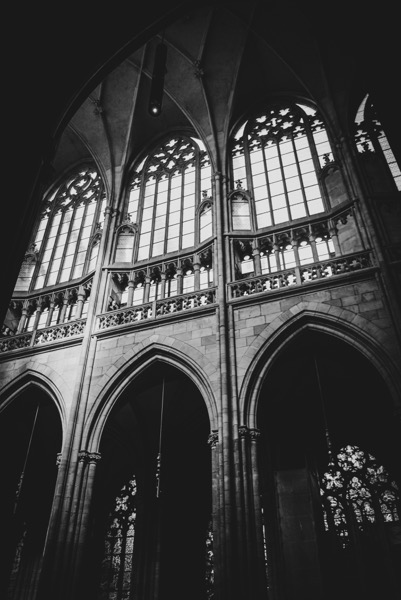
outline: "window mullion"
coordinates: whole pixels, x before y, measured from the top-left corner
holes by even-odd
[[[73,261],[71,267],[70,276],[74,274],[75,267],[82,237],[83,233],[84,226],[88,209],[88,204],[87,201],[84,205],[84,210],[81,219],[79,227],[79,231],[76,243]]]
[[[41,246],[36,262],[34,270],[29,287],[29,292],[35,289],[36,281],[40,269],[47,244],[54,216],[54,208],[53,206],[47,219],[47,223],[43,236]],[[39,221],[33,241],[33,243],[40,225],[40,221]]]
[[[60,264],[59,272],[57,278],[57,283],[59,282],[61,275],[60,275],[63,269],[63,267],[65,260],[67,251],[69,244],[71,233],[74,221],[77,208],[76,204],[74,204],[74,205],[69,225],[65,243],[62,258]],[[70,273],[71,275],[71,270]]]
[[[284,191],[287,209],[287,221],[291,219],[290,205],[289,203],[288,192],[287,188],[285,175],[284,171],[284,167],[281,154],[280,147],[280,142],[277,140],[278,157],[279,159],[280,168]],[[272,213],[273,223],[274,221],[274,216]]]
[[[169,178],[168,187],[167,200],[166,207],[166,211],[165,234],[163,247],[164,249],[164,254],[168,253],[167,252],[169,237],[169,228],[170,212],[171,190],[171,185],[172,177],[170,174]]]
[[[57,248],[57,241],[60,235],[62,226],[65,216],[65,211],[61,209],[61,216],[60,220],[55,237],[55,240],[51,255],[49,261],[47,270],[43,286],[46,287],[50,274],[52,265],[54,260],[54,256]],[[53,221],[57,214],[57,210],[53,217],[52,221]],[[56,284],[58,280],[58,276],[56,279]]]
[[[160,180],[160,175],[156,180],[155,185],[155,189],[153,203],[152,218],[151,233],[149,243],[149,258],[152,258],[153,254],[153,246],[155,230],[155,222],[157,207],[158,191]]]
[[[264,166],[266,183],[267,194],[268,196],[268,201],[272,222],[274,225],[274,219],[272,202],[271,195],[269,178],[267,164],[266,159],[265,148],[264,144],[261,144],[262,153]]]
[[[186,167],[184,167],[182,171],[181,189],[180,210],[179,231],[178,249],[181,250],[182,248],[182,243],[183,221],[183,217],[184,195],[185,191],[186,171]]]
[[[298,156],[294,138],[293,134],[291,132],[291,140],[293,148],[298,175],[299,177],[304,204],[308,218],[310,216],[308,203],[306,198],[305,189],[305,188],[302,175]],[[290,212],[290,216],[292,220],[292,216]]]

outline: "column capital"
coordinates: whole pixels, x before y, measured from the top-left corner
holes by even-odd
[[[219,438],[217,430],[213,432],[211,432],[208,437],[208,443],[212,449],[216,448],[219,442]]]
[[[78,460],[79,462],[96,464],[101,458],[101,454],[96,452],[89,452],[84,450],[80,450],[78,454]]]

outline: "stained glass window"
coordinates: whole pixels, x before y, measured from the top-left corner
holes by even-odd
[[[387,523],[399,520],[397,505],[399,501],[399,491],[396,483],[392,481],[386,469],[370,454],[361,450],[358,446],[347,445],[333,458],[321,480],[321,494],[324,512],[324,523],[326,531],[335,532],[343,548],[348,547],[352,542],[353,532],[366,533],[373,523]]]
[[[207,600],[213,600],[215,596],[214,595],[214,561],[213,542],[213,538],[212,521],[210,521],[208,526],[206,538],[206,573],[205,577],[206,585],[206,596]]]
[[[128,483],[123,486],[115,501],[115,505],[109,516],[102,564],[99,600],[129,600],[133,586],[133,555],[135,535],[136,509],[136,497],[137,489],[135,476]]]

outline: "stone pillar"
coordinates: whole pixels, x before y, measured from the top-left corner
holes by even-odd
[[[199,257],[195,255],[195,258],[193,262],[194,276],[194,291],[199,291],[200,289],[200,264]]]
[[[132,279],[132,275],[131,273],[130,278],[128,281],[128,290],[127,303],[127,307],[129,307],[133,305],[133,298],[134,294],[135,284],[134,280]]]
[[[48,316],[47,317],[46,323],[46,327],[49,327],[51,324],[52,319],[55,306],[55,298],[53,295],[50,300]]]
[[[181,295],[183,292],[183,275],[182,268],[178,267],[180,268],[177,268],[177,295]]]
[[[334,245],[335,251],[336,256],[341,256],[342,254],[341,247],[339,243],[338,235],[338,231],[336,227],[332,224],[330,227],[329,232]]]
[[[86,295],[83,286],[79,286],[77,300],[76,319],[80,319],[82,317],[83,307]]]
[[[96,468],[101,458],[100,453],[94,452],[81,451],[79,454],[79,462],[82,466],[80,470],[81,480],[80,492],[78,500],[79,504],[77,507],[77,521],[74,539],[74,546],[75,552],[73,560],[72,581],[72,597],[76,596],[83,585],[82,581],[85,571],[85,552],[87,549],[87,543],[89,535],[89,529],[94,487],[95,482]]]
[[[145,279],[144,292],[143,303],[145,303],[149,302],[150,288],[150,282],[151,280],[149,275],[146,275]]]
[[[252,489],[253,506],[255,539],[255,561],[254,576],[257,583],[256,590],[257,588],[256,597],[259,597],[258,593],[263,597],[267,588],[267,569],[264,545],[264,529],[263,508],[261,504],[261,494],[259,480],[258,447],[258,443],[260,436],[260,431],[255,428],[249,430],[250,448],[250,473]]]
[[[208,443],[211,449],[212,492],[212,521],[213,543],[213,555],[215,578],[215,598],[219,598],[218,590],[220,589],[221,583],[220,577],[223,561],[222,556],[224,529],[224,518],[220,501],[221,494],[219,472],[219,436],[217,431],[212,431],[208,438]]]
[[[69,296],[68,289],[63,295],[63,302],[62,307],[60,313],[60,317],[59,322],[60,324],[64,323],[67,309],[69,300]]]
[[[27,320],[28,312],[28,308],[29,304],[27,300],[25,300],[23,306],[22,311],[17,330],[17,334],[21,333],[24,331],[26,322]]]
[[[258,246],[258,240],[254,240],[252,243],[253,254],[254,270],[256,276],[260,276],[262,273],[259,244]]]

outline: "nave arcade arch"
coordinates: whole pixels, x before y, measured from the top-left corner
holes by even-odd
[[[42,556],[56,483],[58,457],[61,451],[63,435],[61,417],[58,406],[52,392],[40,378],[26,377],[16,383],[0,403],[0,470],[2,474],[0,501],[0,528],[2,533],[0,541],[1,564],[0,577],[0,595],[8,600],[16,598],[20,600],[28,600],[35,597],[40,571]]]
[[[277,354],[275,360],[263,377],[257,401],[256,425],[260,432],[259,459],[260,487],[264,519],[264,536],[266,555],[267,584],[272,599],[335,598],[340,597],[346,599],[366,596],[374,590],[377,596],[396,599],[401,589],[399,575],[401,571],[400,518],[401,450],[399,424],[395,418],[393,402],[389,389],[380,373],[364,355],[341,337],[318,328],[302,327]],[[323,511],[323,495],[328,493],[327,480],[333,488],[330,469],[341,476],[344,487],[340,503],[331,499],[332,517]],[[383,490],[391,490],[392,516],[383,507]],[[345,523],[342,534],[346,536],[346,544],[334,526],[335,521]],[[363,467],[369,480],[369,487],[363,483]]]
[[[158,592],[158,598],[183,598],[206,599],[212,575],[206,566],[206,545],[212,511],[212,475],[211,454],[208,438],[211,432],[209,416],[204,399],[197,385],[183,370],[159,357],[145,362],[144,368],[125,386],[109,411],[105,408],[106,420],[103,426],[99,444],[101,459],[98,465],[93,498],[92,530],[85,571],[89,596],[100,600],[138,598],[152,598]]]

